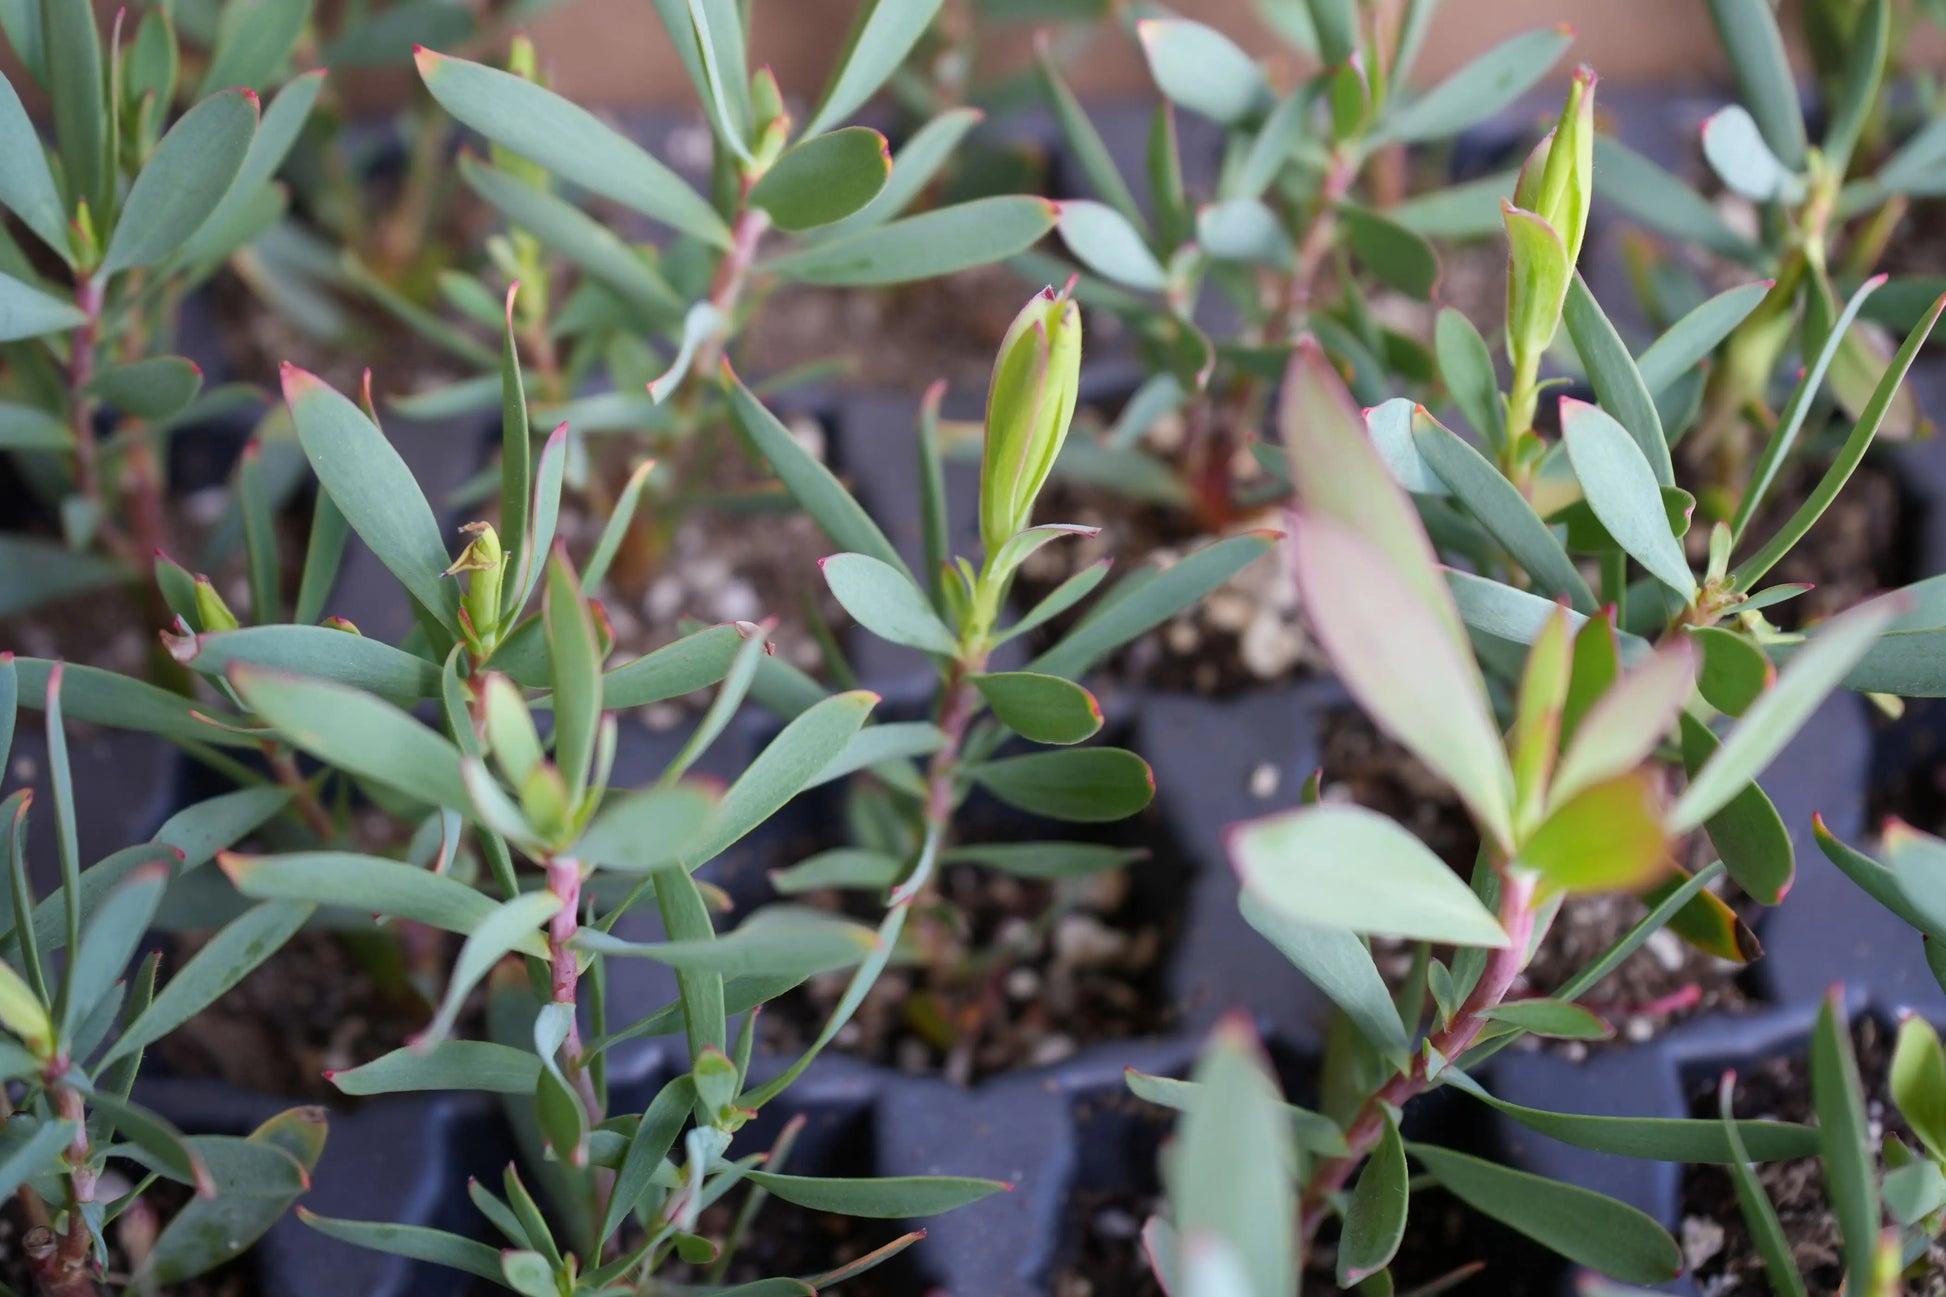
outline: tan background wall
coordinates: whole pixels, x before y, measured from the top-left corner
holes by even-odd
[[[1569,58],[1593,65],[1604,77],[1619,81],[1703,81],[1720,72],[1720,60],[1704,0],[1444,0],[1421,62],[1421,77],[1447,73],[1499,39],[1538,25],[1567,22],[1578,34]],[[544,18],[532,32],[561,89],[586,101],[611,104],[687,102],[693,94],[647,0],[565,0],[562,8]],[[754,61],[771,65],[788,90],[814,95],[858,0],[756,0]],[[1116,32],[1104,32],[1074,67],[1073,79],[1086,93],[1138,93],[1150,85],[1137,51]],[[1267,54],[1285,48],[1256,20],[1253,0],[1175,0],[1174,9],[1225,30],[1252,51]],[[995,66],[1019,61],[1024,43],[1015,38],[995,53]]]

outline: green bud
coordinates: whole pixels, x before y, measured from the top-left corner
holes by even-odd
[[[529,824],[544,841],[553,843],[562,841],[569,829],[572,811],[571,798],[565,780],[558,769],[549,763],[541,762],[530,769],[518,790],[520,807]]]
[[[483,715],[486,744],[509,783],[518,788],[523,787],[535,768],[544,762],[543,748],[527,705],[518,688],[506,676],[495,673],[486,676],[483,688]]]
[[[240,626],[239,620],[216,590],[207,576],[200,575],[195,578],[195,608],[204,632],[211,633],[237,630]]]
[[[483,644],[491,644],[497,631],[505,568],[504,555],[496,532],[489,523],[473,522],[460,529],[474,537],[459,557],[446,571],[447,576],[465,572],[467,579],[463,605],[474,636]]]
[[[46,1059],[53,1053],[53,1025],[46,1008],[21,976],[8,965],[0,962],[0,1024],[13,1034],[38,1058]]]
[[[549,175],[545,168],[494,143],[489,149],[491,161],[496,168],[517,177],[536,189],[545,191],[551,188]],[[533,84],[544,85],[536,50],[531,40],[523,35],[516,35],[510,45],[507,61],[507,71]]]
[[[1575,71],[1557,127],[1538,144],[1521,170],[1514,196],[1515,205],[1540,217],[1556,232],[1568,254],[1570,265],[1576,263],[1583,243],[1592,193],[1592,158],[1596,75],[1584,65]]]
[[[1077,302],[1048,288],[1031,300],[1008,329],[996,360],[988,396],[982,469],[980,513],[982,542],[989,560],[1007,540],[1030,525],[1033,507],[1068,433],[1076,405],[1082,342],[1081,313]]]

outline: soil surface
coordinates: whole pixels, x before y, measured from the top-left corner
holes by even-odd
[[[1417,760],[1355,711],[1343,710],[1326,718],[1323,735],[1323,799],[1348,801],[1373,809],[1409,828],[1463,878],[1470,878],[1479,838],[1456,797]],[[1665,929],[1652,937],[1580,1001],[1617,1026],[1616,1044],[1648,1040],[1673,1024],[1702,1012],[1746,1008],[1750,999],[1740,983],[1741,967],[1702,952]],[[1517,985],[1517,992],[1542,996],[1571,980],[1640,921],[1646,907],[1632,895],[1570,896]],[[1409,943],[1381,939],[1373,944],[1381,971],[1394,985],[1406,975],[1413,954]],[[1573,1058],[1583,1056],[1591,1044],[1526,1036],[1515,1048],[1546,1048]]]
[[[844,1052],[912,1074],[942,1074],[959,1085],[1009,1070],[1054,1064],[1092,1043],[1162,1033],[1175,1018],[1165,983],[1166,961],[1184,912],[1190,869],[1152,809],[1095,840],[1145,848],[1151,854],[1127,867],[1064,883],[1019,878],[976,865],[953,865],[940,875],[940,905],[917,912],[907,929],[918,949],[934,951],[932,959],[886,969],[835,1043]],[[823,975],[775,1001],[759,1022],[768,1049],[795,1054],[810,1044],[843,994],[850,974]],[[879,898],[855,891],[802,898],[874,923],[883,915]],[[975,828],[967,839],[993,841],[1009,835],[979,835]]]
[[[1187,610],[1114,654],[1099,668],[1106,676],[1133,686],[1222,696],[1323,668],[1322,657],[1299,622],[1295,581],[1279,545]],[[1058,475],[1050,480],[1035,509],[1037,520],[1099,527],[1101,533],[1045,545],[1026,561],[1017,580],[1014,601],[1024,612],[1073,575],[1105,558],[1114,560],[1109,575],[1095,593],[1033,633],[1037,648],[1053,644],[1113,589],[1116,581],[1150,563],[1165,567],[1223,537],[1282,525],[1276,507],[1250,508],[1222,528],[1205,527],[1188,508],[1152,502]],[[1143,446],[1180,476],[1187,474],[1191,449],[1187,425],[1180,416],[1165,416],[1148,429]],[[1241,442],[1226,465],[1230,489],[1240,493],[1266,490],[1264,468]],[[1096,409],[1077,420],[1075,436],[1091,436],[1114,412]]]
[[[775,374],[818,361],[841,359],[848,363],[841,381],[864,389],[921,392],[941,378],[958,390],[984,392],[1004,333],[1036,289],[1003,265],[988,265],[917,283],[870,290],[785,286],[761,306],[734,350],[751,374]],[[1091,314],[1083,329],[1093,329],[1097,320]]]
[[[1762,1261],[1740,1213],[1731,1176],[1719,1165],[1692,1165],[1686,1169],[1683,1184],[1681,1241],[1686,1263],[1705,1297],[1764,1297],[1771,1292]],[[1797,1266],[1812,1293],[1837,1293],[1843,1280],[1842,1241],[1837,1221],[1831,1210],[1817,1159],[1757,1164],[1758,1178],[1777,1211]],[[1807,1051],[1764,1059],[1738,1072],[1734,1108],[1737,1118],[1814,1122]],[[1852,1032],[1871,1129],[1897,1135],[1913,1148],[1917,1143],[1888,1097],[1888,1074],[1896,1034],[1868,1016],[1855,1025]],[[1901,1291],[1913,1297],[1939,1297],[1946,1292],[1946,1250],[1934,1245],[1924,1278],[1909,1279]],[[1720,1076],[1699,1076],[1691,1092],[1691,1116],[1717,1120]]]
[[[729,429],[722,429],[716,452],[708,460],[694,459],[678,471],[696,473],[711,505],[659,504],[646,495],[636,515],[637,524],[597,592],[615,637],[614,666],[679,638],[684,619],[708,624],[773,619],[772,650],[813,675],[826,674],[811,611],[840,640],[850,621],[822,578],[817,562],[836,548],[808,515],[789,506],[774,478],[744,456]],[[559,528],[577,563],[583,565],[598,543],[611,506],[572,494],[563,501]],[[830,439],[824,424],[806,414],[786,420],[795,437],[821,459],[826,458]],[[665,704],[650,708],[649,723],[681,714],[680,706]],[[612,487],[625,481],[629,467],[618,461],[602,477]],[[622,454],[641,450],[611,438],[605,448]]]
[[[345,1107],[351,1101],[327,1081],[324,1073],[358,1066],[400,1046],[428,1024],[433,1012],[399,974],[387,976],[400,954],[391,934],[363,934],[355,939],[340,933],[305,929],[215,1003],[149,1049],[172,1074],[189,1077],[213,1077],[253,1091]],[[197,946],[188,939],[177,956],[164,961],[164,969],[180,968]],[[463,1020],[454,1034],[479,1038]],[[420,930],[417,936],[447,944],[442,935]]]
[[[131,1229],[149,1229],[158,1232],[192,1199],[190,1187],[159,1179],[144,1195],[141,1204],[126,1211],[108,1231],[109,1256],[106,1280],[112,1291],[120,1292],[132,1270]],[[253,1249],[210,1272],[184,1282],[148,1290],[158,1297],[266,1297]],[[16,1202],[0,1213],[0,1284],[25,1297],[36,1291],[32,1267],[21,1247],[27,1227]],[[112,1165],[101,1186],[104,1197],[119,1196],[133,1186]]]

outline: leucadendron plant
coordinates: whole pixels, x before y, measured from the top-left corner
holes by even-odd
[[[1281,483],[1237,476],[1239,457],[1258,437],[1298,333],[1309,331],[1344,368],[1362,402],[1373,406],[1406,385],[1428,385],[1436,369],[1428,341],[1378,307],[1376,294],[1430,303],[1442,273],[1432,238],[1478,238],[1498,228],[1500,201],[1514,190],[1515,175],[1500,175],[1406,198],[1401,190],[1409,156],[1459,136],[1503,111],[1548,73],[1573,36],[1564,28],[1538,29],[1513,37],[1422,94],[1406,86],[1436,5],[1333,3],[1266,5],[1278,29],[1324,68],[1280,93],[1251,56],[1214,29],[1183,17],[1145,17],[1132,24],[1162,97],[1149,143],[1146,209],[1051,60],[1042,59],[1044,87],[1094,197],[1061,202],[1059,233],[1084,270],[1078,294],[1085,304],[1115,313],[1136,333],[1147,378],[1100,437],[1073,441],[1060,471],[1187,512],[1217,531],[1277,500]],[[1174,116],[1179,109],[1214,122],[1224,131],[1223,163],[1212,196],[1192,196],[1185,187]],[[1186,442],[1180,465],[1163,462],[1141,444],[1159,419],[1181,418]],[[1519,387],[1531,407],[1540,348],[1524,335]],[[1592,77],[1580,76],[1571,119],[1585,136],[1592,107]],[[1057,278],[1047,258],[1029,256],[1017,263],[1036,279]],[[1556,233],[1578,246],[1586,204]],[[1527,186],[1542,187],[1542,166],[1529,164]],[[1224,335],[1207,331],[1210,319],[1233,321]],[[1567,192],[1551,173],[1544,182],[1551,196]]]
[[[1941,286],[1933,276],[1902,278],[1865,300],[1885,279],[1875,275],[1916,201],[1938,195],[1946,135],[1938,120],[1923,121],[1896,147],[1888,148],[1895,29],[1904,6],[1889,0],[1851,5],[1807,4],[1802,14],[1821,74],[1817,117],[1806,118],[1774,8],[1761,0],[1712,0],[1710,9],[1742,97],[1704,122],[1700,150],[1725,200],[1739,204],[1751,219],[1736,222],[1683,180],[1610,138],[1598,140],[1595,153],[1608,201],[1675,245],[1664,257],[1637,243],[1632,269],[1648,312],[1659,325],[1708,323],[1708,374],[1671,374],[1670,402],[1695,423],[1684,451],[1702,474],[1695,490],[1706,520],[1735,519],[1740,530],[1775,470],[1772,429],[1788,426],[1781,454],[1796,452],[1807,399],[1801,386],[1779,413],[1770,412],[1778,379],[1801,365],[1827,377],[1837,408],[1857,420],[1870,410],[1881,375],[1898,366],[1881,326],[1906,329],[1927,313]],[[1762,283],[1710,298],[1697,257],[1762,275]],[[1880,416],[1887,438],[1909,438],[1923,428],[1922,414],[1910,393],[1900,393]],[[1826,415],[1820,407],[1802,441],[1815,444]]]
[[[765,1169],[731,1145],[752,1115],[776,1098],[838,1033],[899,946],[896,926],[876,929],[786,903],[755,910],[719,936],[713,917],[729,899],[695,874],[808,786],[884,760],[909,738],[902,727],[866,724],[878,698],[858,689],[812,699],[726,788],[687,775],[729,725],[771,659],[766,629],[749,623],[706,628],[636,661],[611,665],[605,618],[555,538],[567,436],[558,428],[531,468],[518,355],[509,329],[503,356],[506,428],[499,519],[466,524],[452,545],[370,410],[294,366],[285,371],[285,399],[301,446],[343,525],[362,538],[411,598],[417,625],[396,647],[345,624],[198,624],[183,610],[171,648],[231,704],[210,727],[323,763],[286,792],[317,807],[312,843],[283,851],[223,852],[218,863],[244,900],[357,908],[392,927],[462,936],[425,1029],[404,1047],[330,1078],[346,1094],[479,1089],[503,1094],[528,1151],[528,1167],[470,1192],[506,1248],[390,1222],[306,1218],[339,1239],[448,1264],[527,1294],[635,1293],[673,1263],[725,1269],[765,1197],[868,1216],[920,1218],[1002,1189],[994,1182],[943,1177],[846,1181],[783,1172],[781,1143]],[[813,1045],[761,1083],[749,1075],[757,1008],[811,976],[852,968],[852,987]],[[687,744],[646,788],[610,786],[623,731],[615,712],[721,685]],[[617,1103],[607,1084],[610,1049],[641,1036],[684,1035],[692,1065],[639,1112]],[[651,959],[674,969],[681,998],[650,1013],[608,998],[608,959]],[[416,827],[414,847],[398,857],[365,848],[345,807],[357,797]],[[830,1275],[778,1277],[778,1292],[812,1292],[877,1263],[918,1239],[915,1233]],[[701,1211],[740,1185],[749,1195],[736,1228],[718,1239],[698,1234]],[[615,934],[619,919],[652,906],[669,939],[642,943]],[[620,545],[621,514],[582,571],[598,573]],[[487,1022],[466,1037],[468,1002],[484,987]],[[733,383],[732,400],[756,403]]]
[[[929,721],[877,726],[883,753],[866,763],[889,813],[852,818],[873,827],[872,839],[811,858],[773,876],[785,894],[835,887],[867,889],[888,896],[880,940],[896,939],[911,909],[926,913],[938,899],[937,874],[946,863],[970,862],[1033,879],[1072,879],[1130,863],[1130,853],[1105,844],[1056,840],[998,843],[956,842],[954,813],[976,789],[1028,814],[1081,823],[1121,820],[1147,807],[1155,791],[1147,762],[1123,748],[1082,745],[1103,727],[1102,709],[1078,679],[1105,656],[1193,604],[1272,546],[1275,533],[1251,533],[1210,544],[1163,571],[1148,567],[1127,577],[1119,597],[1099,601],[1066,635],[1018,670],[994,670],[990,661],[1000,647],[1086,601],[1107,573],[1107,561],[1090,566],[1011,619],[1008,596],[1022,563],[1038,548],[1095,532],[1072,524],[1034,522],[1035,507],[1071,427],[1083,348],[1080,304],[1050,288],[1032,298],[1016,317],[996,358],[986,407],[979,501],[980,560],[950,554],[935,387],[922,412],[920,491],[925,522],[923,575],[914,572],[841,484],[739,383],[729,380],[737,425],[800,505],[844,551],[821,560],[831,593],[860,627],[883,640],[924,653],[938,679]],[[824,697],[822,685],[774,659],[760,697],[788,716]],[[981,998],[966,969],[942,966],[943,987]],[[947,1057],[968,1059],[978,1042],[978,1030],[956,1036]],[[1054,750],[1006,752],[1016,738]],[[978,1022],[982,1014],[945,1012],[940,1021]],[[921,954],[940,964],[939,942],[922,942]]]
[[[1415,509],[1368,437],[1359,411],[1318,346],[1304,339],[1284,383],[1281,423],[1295,476],[1290,545],[1302,604],[1341,681],[1376,724],[1455,790],[1481,835],[1470,887],[1403,826],[1357,805],[1318,803],[1315,780],[1302,807],[1236,826],[1229,841],[1245,918],[1341,1009],[1347,1027],[1324,1061],[1327,1109],[1275,1131],[1240,1028],[1225,1028],[1203,1073],[1205,1089],[1131,1073],[1136,1093],[1190,1109],[1188,1137],[1228,1138],[1251,1183],[1280,1186],[1257,1201],[1213,1180],[1215,1162],[1180,1149],[1170,1165],[1176,1224],[1151,1226],[1152,1250],[1179,1292],[1204,1270],[1231,1277],[1209,1291],[1283,1297],[1323,1230],[1336,1227],[1336,1279],[1346,1289],[1380,1279],[1404,1238],[1415,1161],[1432,1184],[1580,1264],[1627,1283],[1663,1283],[1682,1269],[1681,1249],[1650,1217],[1611,1199],[1400,1135],[1401,1112],[1429,1089],[1448,1085],[1551,1137],[1596,1150],[1684,1162],[1802,1157],[1819,1147],[1813,1129],[1743,1122],[1739,1152],[1718,1122],[1601,1118],[1537,1111],[1493,1099],[1473,1070],[1520,1034],[1597,1039],[1610,1029],[1576,1001],[1725,872],[1713,861],[1660,900],[1622,940],[1545,999],[1516,996],[1521,972],[1569,895],[1640,890],[1662,880],[1682,839],[1706,830],[1713,846],[1768,853],[1772,870],[1788,870],[1788,844],[1749,833],[1751,783],[1893,619],[1895,599],[1838,617],[1808,639],[1719,739],[1697,720],[1702,651],[1679,623],[1649,641],[1617,630],[1612,617],[1541,601],[1504,722],[1496,715],[1455,588],[1474,578],[1443,570]],[[1376,970],[1367,941],[1380,935],[1421,943],[1413,975],[1395,992]],[[1678,793],[1655,755],[1680,732],[1707,752]]]
[[[0,238],[0,446],[14,472],[59,520],[60,540],[0,531],[0,616],[60,598],[138,581],[154,555],[176,541],[166,490],[170,434],[199,420],[250,403],[249,390],[229,387],[204,392],[200,368],[175,353],[177,314],[186,295],[279,216],[285,195],[272,178],[316,101],[322,72],[291,80],[262,113],[251,89],[204,85],[187,111],[173,116],[180,60],[169,15],[151,8],[138,21],[124,10],[105,39],[86,0],[0,7],[13,55],[51,103],[53,145],[44,145],[10,80],[0,87],[0,200],[32,242]],[[232,25],[246,38],[277,25],[276,5],[237,5]]]
[[[303,1106],[282,1112],[245,1137],[182,1134],[166,1118],[130,1099],[146,1048],[202,1011],[283,945],[313,912],[310,905],[275,901],[247,910],[176,970],[164,975],[156,952],[129,971],[171,887],[274,814],[287,795],[276,789],[239,792],[189,806],[164,823],[151,841],[128,846],[84,867],[78,855],[74,775],[68,761],[61,664],[40,669],[0,653],[0,768],[11,750],[18,706],[42,710],[61,885],[37,900],[30,878],[26,830],[34,794],[23,789],[0,803],[9,884],[0,903],[0,1074],[8,1084],[0,1108],[0,1197],[16,1205],[26,1229],[17,1242],[39,1297],[90,1297],[187,1281],[243,1254],[307,1190],[328,1133],[323,1110]],[[162,1179],[188,1187],[192,1196],[165,1221],[152,1191]]]
[[[907,214],[980,114],[951,110],[917,130],[895,161],[878,131],[846,123],[876,93],[939,9],[941,0],[868,5],[832,79],[805,122],[792,121],[772,73],[747,65],[749,6],[659,0],[655,8],[691,75],[710,123],[713,143],[710,193],[700,195],[667,164],[544,85],[531,50],[518,44],[509,72],[423,49],[417,57],[421,76],[436,102],[493,145],[490,160],[462,159],[461,177],[508,222],[508,234],[489,246],[494,265],[480,277],[449,276],[445,287],[466,317],[497,331],[498,287],[515,278],[524,286],[518,329],[533,368],[527,386],[546,417],[567,419],[576,440],[573,483],[598,513],[606,513],[621,488],[601,478],[596,451],[580,439],[601,434],[633,434],[663,461],[649,483],[657,508],[644,511],[623,555],[624,569],[641,581],[659,559],[682,503],[693,498],[726,439],[716,364],[779,284],[875,288],[934,278],[1017,254],[1043,236],[1056,219],[1051,203],[1027,194],[995,197]],[[497,390],[492,353],[449,324],[418,311],[408,317],[485,373],[440,392],[419,394],[406,407],[420,413],[490,405]],[[573,201],[576,192],[614,204],[674,234],[664,249],[622,238]]]

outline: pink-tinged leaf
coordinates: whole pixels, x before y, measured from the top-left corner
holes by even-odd
[[[1583,715],[1556,773],[1550,793],[1551,804],[1558,806],[1587,787],[1636,769],[1671,732],[1696,680],[1697,654],[1693,643],[1679,637],[1605,688]]]

